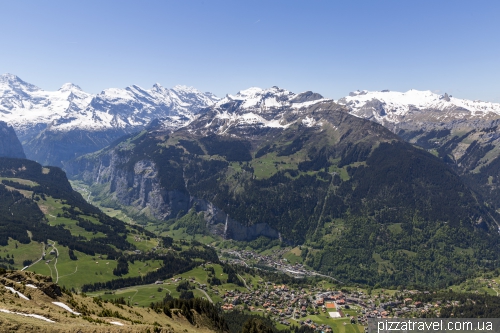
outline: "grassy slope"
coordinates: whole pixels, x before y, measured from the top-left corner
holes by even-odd
[[[1,331],[12,331],[63,332],[92,332],[96,333],[105,332],[138,332],[155,331],[155,327],[162,328],[161,332],[173,331],[178,332],[212,332],[208,328],[202,325],[192,325],[181,315],[173,315],[171,319],[162,313],[156,313],[147,308],[137,307],[129,307],[125,305],[114,305],[108,302],[100,304],[93,301],[92,297],[84,297],[80,295],[71,295],[63,294],[54,299],[50,298],[39,289],[32,289],[19,284],[15,288],[32,299],[27,300],[17,297],[2,286],[0,290],[0,308],[15,312],[41,315],[56,322],[51,323],[38,319],[12,314],[2,313],[0,319]],[[86,307],[91,314],[86,319],[82,316],[76,316],[53,304],[54,301],[62,302],[74,309]],[[112,312],[113,316],[108,317],[99,315],[104,309]],[[27,276],[34,281],[38,281],[36,276],[28,272]],[[125,326],[112,325],[112,321],[121,323]]]
[[[78,260],[74,261],[69,258],[69,248],[56,244],[59,255],[56,262],[56,256],[50,254],[52,247],[33,241],[26,245],[10,239],[7,246],[0,247],[0,257],[14,257],[14,267],[20,269],[24,267],[23,260],[30,260],[35,263],[45,251],[45,259],[29,267],[27,270],[50,276],[56,281],[56,267],[59,278],[58,283],[68,288],[79,288],[82,284],[97,282],[103,282],[118,278],[112,273],[117,264],[116,260],[106,260],[98,253],[94,256],[75,251]],[[61,201],[46,194],[45,198],[40,198],[36,202],[40,209],[44,213],[49,225],[53,226],[60,225],[69,230],[73,236],[82,236],[88,239],[106,236],[100,232],[90,232],[77,225],[77,221],[63,216],[63,207],[70,207]],[[158,240],[154,238],[147,239],[145,235],[139,233],[131,228],[127,227],[130,232],[126,239],[144,253],[158,245]],[[140,276],[155,270],[160,267],[160,260],[149,260],[145,262],[136,261],[129,264],[129,273],[122,277]],[[33,187],[38,184],[24,178],[2,178]],[[79,215],[95,224],[100,224],[94,216]],[[32,192],[10,188],[10,190],[22,192],[26,197],[31,198]],[[53,243],[49,238],[49,244]]]
[[[99,296],[105,299],[113,299],[119,297],[130,298],[131,302],[136,303],[140,306],[149,306],[150,303],[156,300],[161,299],[168,293],[174,298],[179,297],[180,293],[176,289],[180,282],[187,280],[190,281],[195,281],[201,284],[207,284],[208,272],[202,267],[197,267],[189,271],[178,275],[170,279],[164,281],[164,284],[160,285],[151,284],[121,289],[114,292],[114,294],[110,294],[103,291],[96,293],[92,293],[93,296]],[[221,294],[228,290],[234,290],[247,291],[247,289],[231,283],[223,283],[221,286],[207,287],[207,292],[213,302],[222,302]],[[227,280],[227,274],[223,273],[221,265],[216,264],[206,265],[206,267],[214,267],[216,277],[223,281]],[[205,297],[205,294],[196,289],[192,291],[196,297]],[[250,277],[245,275],[244,277],[247,282],[257,286],[258,281],[253,281]],[[179,281],[174,281],[178,279],[183,279]],[[162,291],[157,290],[162,287]]]

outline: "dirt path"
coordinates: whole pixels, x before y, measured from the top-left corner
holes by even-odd
[[[140,290],[136,289],[135,290],[136,292],[135,293],[132,297],[131,295],[130,301],[131,303],[138,292]],[[132,290],[134,290],[133,288]]]
[[[66,275],[60,276],[58,277],[60,278],[69,276],[74,274],[77,273],[78,266],[76,266],[75,271],[72,273]]]
[[[245,279],[239,274],[237,274],[237,275],[243,282],[246,288],[251,291],[252,290],[247,284]]]
[[[56,251],[56,256],[54,264],[54,268],[56,273],[56,279],[55,283],[57,283],[59,279],[59,277],[57,267],[57,262],[59,254],[59,253],[56,247],[55,246],[56,243],[54,241],[52,244],[53,249]],[[50,265],[49,266],[50,268]]]
[[[53,278],[53,274],[52,269],[50,266],[50,264],[47,264],[48,267],[51,273],[51,278]]]
[[[206,299],[210,301],[209,302],[213,304],[213,302],[209,295],[203,290],[198,288],[195,289],[198,290],[205,294],[205,296],[208,298]]]
[[[42,243],[42,254],[40,258],[31,264],[21,269],[21,271],[23,271],[39,262],[41,260],[42,260],[45,254],[45,245],[42,241],[41,245]]]

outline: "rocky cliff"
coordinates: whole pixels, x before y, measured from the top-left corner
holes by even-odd
[[[92,184],[93,195],[103,199],[105,205],[111,206],[125,210],[133,215],[146,217],[164,221],[181,216],[195,206],[198,212],[203,212],[208,230],[213,234],[218,235],[226,239],[233,239],[243,241],[249,241],[261,236],[273,238],[279,238],[280,234],[266,223],[259,223],[254,225],[246,226],[231,218],[222,210],[206,200],[190,195],[187,191],[177,190],[167,190],[162,187],[158,174],[158,168],[155,162],[150,159],[141,159],[131,165],[130,156],[121,154],[113,149],[109,149],[105,153],[89,155],[67,164],[67,170],[69,174],[76,175],[86,183]],[[186,184],[189,179],[185,179]]]
[[[22,158],[26,158],[23,148],[13,128],[4,122],[0,121],[0,157]]]

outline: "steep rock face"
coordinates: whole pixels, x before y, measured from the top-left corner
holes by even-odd
[[[134,163],[131,171],[122,167],[130,162],[126,156],[121,156],[113,151],[112,151],[89,160],[83,160],[84,163],[70,163],[67,168],[69,174],[80,173],[81,179],[89,183],[104,186],[106,193],[110,194],[106,201],[132,207],[135,213],[140,214],[146,214],[152,217],[160,220],[167,219],[178,214],[180,210],[187,211],[186,199],[188,203],[190,198],[181,193],[175,193],[175,191],[164,191],[161,187],[158,178],[155,164],[149,160],[141,160]]]
[[[261,223],[254,225],[246,226],[229,217],[225,212],[206,200],[190,195],[186,191],[172,190],[165,190],[161,185],[158,175],[158,168],[152,160],[146,159],[135,162],[132,167],[124,168],[124,166],[130,163],[130,158],[113,150],[101,155],[92,160],[82,158],[67,165],[70,174],[79,174],[79,178],[90,184],[95,184],[94,188],[100,191],[99,196],[106,198],[106,203],[127,209],[133,214],[148,216],[158,220],[168,220],[181,216],[195,206],[197,211],[203,213],[209,231],[226,239],[233,239],[243,241],[249,241],[261,236],[273,238],[279,238],[279,233],[266,223]]]
[[[5,122],[0,121],[0,157],[22,158],[26,158],[23,148],[12,126],[8,126]]]

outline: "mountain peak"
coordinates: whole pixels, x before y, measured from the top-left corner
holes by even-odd
[[[167,89],[164,87],[159,83],[154,83],[151,89],[152,93],[153,92],[165,95],[165,92],[169,89]]]
[[[3,81],[19,81],[20,79],[19,77],[13,74],[9,73],[5,73],[1,75],[0,76],[0,80]]]
[[[361,90],[363,91],[358,90],[357,91],[351,92],[349,94],[350,97],[365,95],[369,92],[366,90]]]
[[[246,89],[238,91],[238,92],[236,95],[236,96],[241,95],[241,96],[245,96],[253,94],[256,94],[261,92],[265,90],[259,87],[251,87]]]
[[[0,75],[0,84],[5,84],[13,88],[31,91],[36,91],[41,89],[36,86],[31,84],[24,81],[17,76],[13,74],[7,73]]]
[[[280,94],[278,93],[294,94],[289,91],[278,87],[279,86],[273,86],[271,87],[266,89],[258,87],[251,87],[244,90],[240,90],[235,96],[247,96],[263,94]]]
[[[297,95],[292,99],[291,100],[292,103],[301,103],[314,101],[324,99],[324,98],[321,94],[312,92],[313,91],[305,91],[307,92],[303,92]]]
[[[58,91],[64,92],[67,91],[82,91],[81,87],[72,83],[66,83],[61,86]]]

